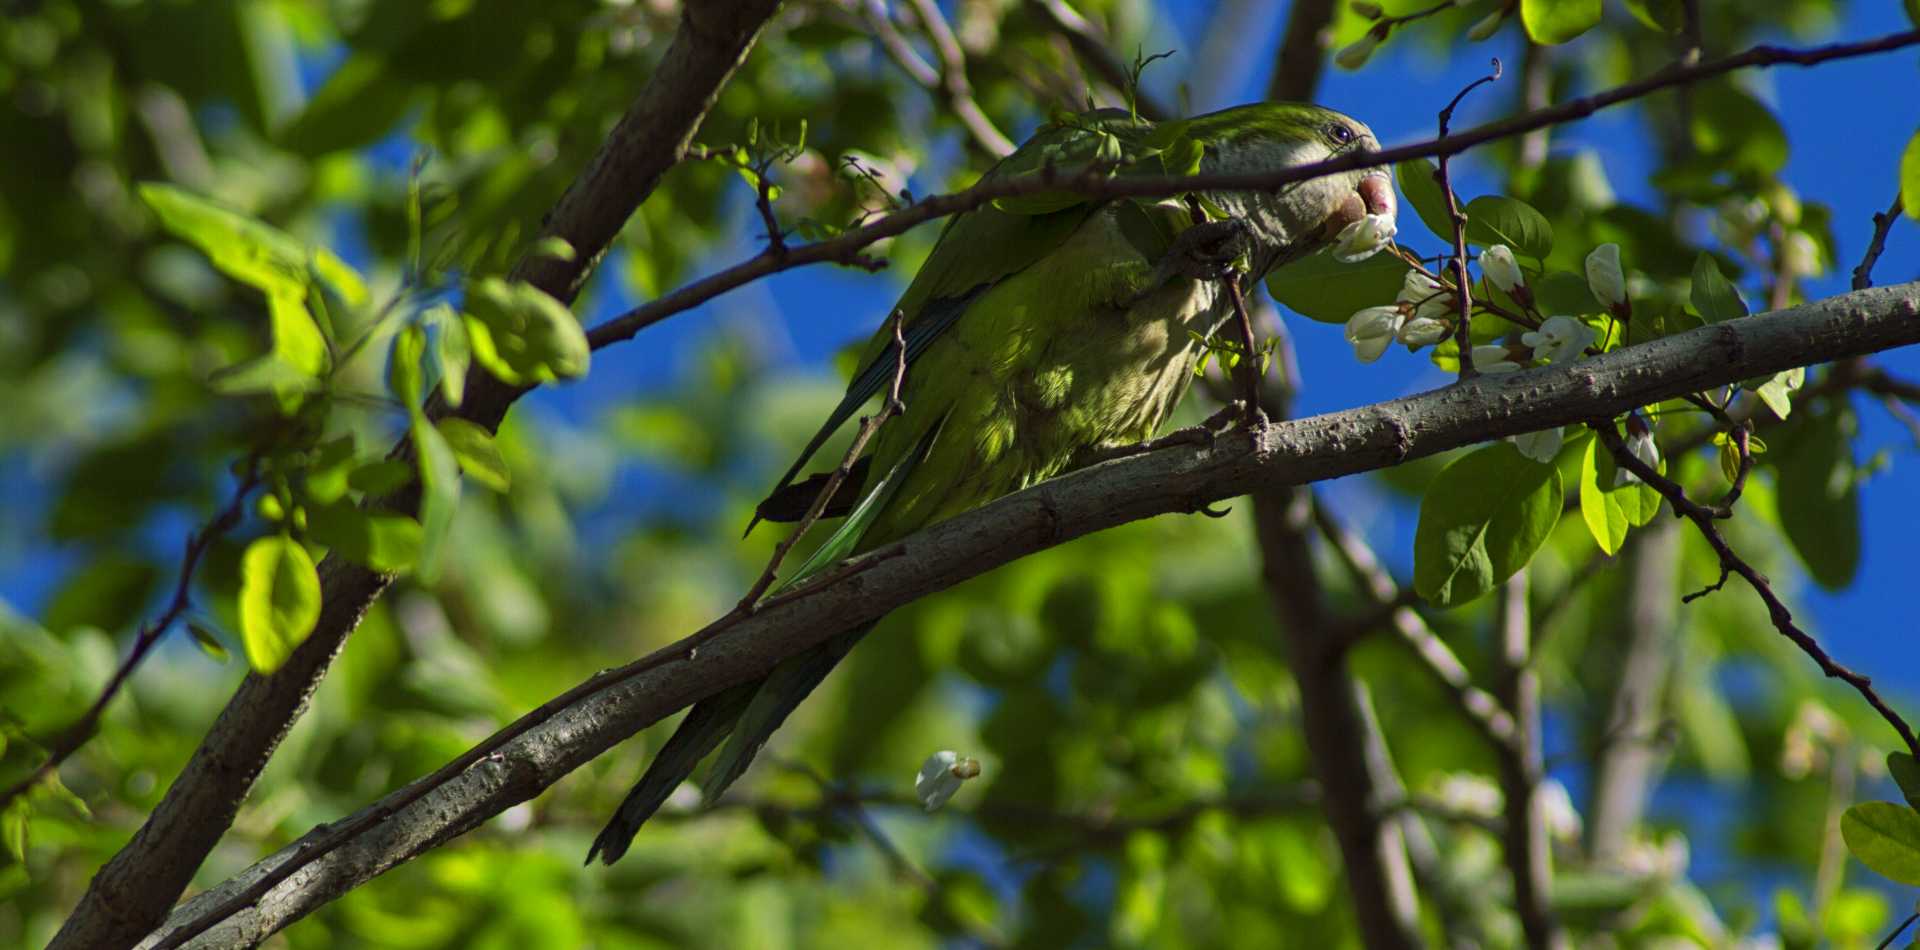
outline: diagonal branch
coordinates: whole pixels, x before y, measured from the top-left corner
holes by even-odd
[[[621,669],[601,674],[541,707],[436,773],[331,826],[321,828],[181,907],[164,930],[169,946],[219,923],[207,940],[221,944],[276,931],[366,881],[458,835],[539,792],[633,733],[708,695],[763,675],[783,659],[920,597],[1041,549],[1125,522],[1171,512],[1190,512],[1218,500],[1277,485],[1306,483],[1371,470],[1494,438],[1620,414],[1639,406],[1806,364],[1848,358],[1920,342],[1920,282],[1852,293],[1784,311],[1716,324],[1574,363],[1488,377],[1429,393],[1253,430],[1223,433],[1211,447],[1182,446],[1102,463],[1006,497],[881,549],[820,581],[779,597],[725,629],[701,633],[697,652],[683,640]]]

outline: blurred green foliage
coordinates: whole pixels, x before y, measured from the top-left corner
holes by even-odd
[[[0,817],[0,945],[39,944],[158,799],[242,672],[242,632],[310,607],[302,581],[250,607],[242,579],[309,556],[293,534],[373,563],[413,564],[444,530],[436,570],[400,582],[367,616],[197,881],[203,886],[436,766],[583,677],[684,635],[730,607],[772,552],[776,532],[736,538],[773,464],[837,399],[833,381],[781,374],[754,339],[717,333],[682,372],[568,420],[522,407],[494,439],[423,424],[410,399],[493,352],[448,341],[517,320],[566,320],[498,280],[529,246],[537,225],[653,68],[678,19],[670,2],[49,0],[9,4],[0,32],[0,471],[14,490],[0,505],[7,555],[57,578],[33,617],[0,601],[0,782],[37,765],[42,741],[85,709],[175,575],[180,537],[219,506],[245,458],[295,452],[298,473],[212,548],[196,579],[192,637],[174,636],[138,674],[82,755]],[[579,867],[589,839],[668,728],[662,726],[494,821],[332,904],[284,933],[289,947],[748,946],[1350,946],[1358,942],[1336,846],[1315,806],[1296,688],[1262,583],[1248,517],[1158,518],[1049,550],[898,612],[795,717],[737,799],[711,811],[666,813],[613,869]],[[1897,917],[1889,900],[1831,863],[1835,807],[1881,770],[1882,727],[1772,632],[1758,602],[1731,591],[1686,608],[1661,702],[1668,783],[1738,801],[1735,813],[1635,828],[1624,864],[1593,862],[1572,800],[1557,827],[1555,909],[1581,939],[1714,945],[1766,931],[1788,946],[1867,943]],[[1614,241],[1646,287],[1642,327],[1719,318],[1787,252],[1806,268],[1834,267],[1829,214],[1778,179],[1790,144],[1765,103],[1731,80],[1644,105],[1648,131],[1667,147],[1660,209],[1619,205],[1594,156],[1575,150],[1528,165],[1510,142],[1491,149],[1513,198],[1476,197],[1477,219],[1551,271],[1578,274],[1587,250]],[[902,190],[963,184],[985,166],[941,101],[894,70],[845,4],[794,0],[759,42],[698,136],[722,150],[765,128],[808,126],[805,145],[776,170],[782,219],[827,231],[902,199]],[[1494,757],[1475,728],[1403,648],[1376,635],[1353,650],[1431,853],[1418,867],[1428,931],[1489,947],[1518,939],[1498,837]],[[1608,703],[1626,660],[1628,572],[1584,569],[1611,535],[1588,518],[1540,517],[1531,569],[1541,675],[1563,765],[1583,769],[1611,742]],[[1833,394],[1794,404],[1727,531],[1764,571],[1845,586],[1859,557],[1851,408]],[[667,175],[588,294],[656,295],[759,231],[736,167],[694,160]],[[1004,129],[1028,128],[1055,107],[1084,105],[1083,67],[1030,3],[965,0],[950,7],[978,101]],[[169,203],[140,200],[150,181],[206,197],[302,248],[334,249],[365,273],[364,301],[322,257],[297,251],[298,293],[279,294],[168,236]],[[1672,3],[1630,2],[1631,19],[1530,0],[1518,8],[1535,35],[1592,31],[1547,73],[1560,92],[1648,74],[1672,58]],[[331,380],[324,401],[222,391],[219,371],[285,346],[275,300],[309,306],[329,349],[298,356]],[[406,472],[378,459],[408,431],[443,482],[488,487],[430,501],[424,525],[354,521],[337,506],[390,491]],[[1700,4],[1717,44],[1825,26],[1826,3]],[[939,814],[922,815],[907,792],[920,761],[940,747],[979,757],[985,772]],[[1471,670],[1492,669],[1491,606],[1487,597],[1430,618]],[[1127,49],[1153,38],[1154,9],[1121,0],[1079,4]],[[1611,464],[1574,442],[1552,480],[1574,496],[1612,494]],[[1410,502],[1441,472],[1438,459],[1392,470],[1344,497]],[[1391,42],[1451,43],[1498,5],[1485,2],[1401,28]],[[1718,562],[1688,535],[1670,596],[1713,581]],[[340,344],[391,300],[401,349]],[[1670,457],[1669,475],[1718,490],[1717,463],[1699,451]],[[1331,563],[1321,572],[1334,610],[1366,614],[1368,599]],[[1669,446],[1704,442],[1704,423],[1670,405],[1659,435]],[[498,304],[463,323],[433,305],[471,285]],[[1755,873],[1698,879],[1688,849],[1711,848]],[[929,235],[894,241],[895,275],[909,274]],[[1674,226],[1682,212],[1713,217],[1713,241]],[[1349,43],[1367,23],[1342,4],[1334,34]],[[1644,524],[1638,498],[1621,497],[1619,523]],[[1540,287],[1584,313],[1585,289]],[[628,498],[636,470],[663,498]],[[1436,194],[1408,193],[1429,225]],[[880,837],[925,875],[895,868]]]

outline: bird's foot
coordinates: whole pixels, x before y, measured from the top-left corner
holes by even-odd
[[[1175,277],[1182,277],[1203,281],[1220,280],[1232,272],[1234,263],[1247,249],[1250,239],[1249,227],[1237,217],[1194,224],[1179,234],[1157,264],[1153,275],[1144,288],[1122,303],[1130,307]]]
[[[1222,408],[1199,424],[1178,429],[1156,438],[1134,443],[1102,443],[1085,450],[1076,467],[1153,452],[1165,448],[1182,445],[1203,445],[1211,448],[1220,434],[1237,418],[1242,418],[1241,402],[1237,401]],[[1259,418],[1264,424],[1265,418],[1263,413]]]

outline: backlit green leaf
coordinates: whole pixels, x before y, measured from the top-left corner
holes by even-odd
[[[509,385],[527,385],[581,376],[588,371],[591,349],[578,321],[566,307],[545,292],[525,282],[510,282],[497,278],[484,278],[470,287],[464,304],[473,358]]]
[[[415,410],[409,432],[415,449],[421,482],[420,520],[423,528],[423,537],[417,570],[424,579],[431,580],[437,576],[439,552],[458,504],[460,493],[460,466],[456,456],[439,429],[429,422],[424,414]]]
[[[1840,589],[1850,584],[1858,569],[1860,553],[1860,517],[1857,481],[1850,439],[1854,424],[1850,410],[1798,414],[1795,425],[1775,437],[1776,451],[1769,454],[1778,469],[1777,502],[1782,530],[1814,580],[1827,589]]]
[[[420,523],[407,516],[366,511],[343,502],[308,509],[308,528],[311,538],[353,561],[382,572],[400,572],[410,569],[419,559],[423,543],[423,531]]]
[[[441,419],[436,425],[458,459],[461,469],[481,484],[498,492],[506,492],[510,486],[510,470],[494,441],[493,436],[480,426],[468,420],[450,417]]]
[[[1453,233],[1452,220],[1447,211],[1445,196],[1436,179],[1437,164],[1427,159],[1411,159],[1394,166],[1394,174],[1402,192],[1422,223],[1437,237],[1444,241],[1451,241]]]
[[[253,541],[242,555],[239,606],[243,644],[250,664],[257,673],[273,673],[311,632],[320,614],[321,594],[315,565],[302,546],[287,535],[269,535]]]
[[[1602,0],[1521,0],[1521,17],[1529,37],[1535,42],[1548,45],[1564,43],[1580,35],[1600,22],[1602,11]]]
[[[1904,211],[1910,217],[1920,221],[1920,131],[1917,131],[1904,150],[1899,167],[1899,185]],[[1920,0],[1909,0],[1911,12],[1912,5]],[[1910,14],[1920,21],[1920,14]]]

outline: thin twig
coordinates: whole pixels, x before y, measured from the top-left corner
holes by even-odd
[[[1873,216],[1874,229],[1872,237],[1863,258],[1853,271],[1851,289],[1862,290],[1872,286],[1872,270],[1883,253],[1891,228],[1903,211],[1903,197],[1897,191],[1886,212],[1876,212]]]
[[[1313,522],[1359,587],[1376,606],[1394,608],[1387,619],[1389,625],[1427,673],[1449,690],[1457,707],[1496,748],[1512,742],[1515,723],[1509,711],[1493,695],[1475,685],[1464,664],[1453,651],[1410,606],[1401,606],[1408,597],[1366,543],[1339,523],[1316,496],[1312,510]]]
[[[593,350],[630,338],[646,327],[755,280],[799,266],[831,262],[877,270],[887,265],[863,253],[866,247],[931,220],[968,211],[1001,198],[1064,190],[1095,197],[1168,197],[1199,190],[1271,191],[1294,183],[1346,171],[1389,165],[1412,158],[1454,155],[1480,145],[1590,116],[1601,109],[1640,98],[1657,91],[1700,81],[1740,69],[1789,64],[1808,66],[1835,60],[1882,53],[1920,44],[1920,30],[1892,34],[1865,41],[1811,48],[1754,47],[1742,53],[1690,67],[1668,69],[1615,88],[1427,142],[1370,152],[1348,152],[1324,161],[1269,171],[1218,173],[1176,177],[1076,174],[1045,167],[1040,173],[986,181],[959,192],[929,198],[828,239],[797,246],[777,257],[764,252],[739,264],[707,276],[600,324],[587,334]]]
[[[1911,925],[1920,917],[1920,913],[1913,913],[1908,916],[1877,945],[1876,950],[1886,950]]]
[[[1445,199],[1447,212],[1452,223],[1453,255],[1451,262],[1455,272],[1456,319],[1455,338],[1459,353],[1459,379],[1464,382],[1478,375],[1472,361],[1471,320],[1472,303],[1470,289],[1471,280],[1468,272],[1465,232],[1467,218],[1450,183],[1449,156],[1440,155],[1435,178]],[[1493,58],[1491,73],[1468,84],[1438,113],[1438,137],[1444,140],[1448,135],[1450,122],[1457,107],[1474,88],[1499,80],[1502,73],[1501,60]]]
[[[940,62],[938,67],[927,62],[895,27],[884,0],[846,0],[847,4],[858,8],[859,15],[888,54],[914,82],[945,99],[949,109],[967,130],[972,142],[995,159],[1012,153],[1016,146],[991,120],[977,102],[966,76],[964,54],[948,22],[931,0],[910,0]]]
[[[1263,375],[1253,325],[1240,284],[1241,274],[1237,269],[1230,268],[1222,280],[1231,301],[1244,350],[1241,371],[1246,402],[1245,416],[1251,426],[1265,425],[1265,415],[1260,405],[1261,384]]]
[[[756,610],[759,600],[774,582],[779,568],[793,546],[821,517],[865,449],[870,439],[886,421],[905,408],[901,396],[908,364],[903,333],[904,311],[896,309],[890,321],[896,357],[895,373],[886,398],[876,413],[863,419],[853,440],[838,466],[834,469],[793,531],[777,544],[772,556],[760,575],[735,607],[736,611],[751,614]]]
[[[1124,96],[1135,82],[1128,67],[1112,53],[1108,39],[1102,29],[1081,15],[1063,0],[1027,0],[1028,6],[1047,24],[1066,39],[1075,52],[1109,85]],[[1135,112],[1144,118],[1155,121],[1174,117],[1173,112],[1137,88],[1133,90]]]
[[[199,563],[212,544],[239,523],[247,497],[260,481],[260,466],[257,454],[242,462],[242,472],[226,505],[187,539],[172,595],[164,611],[141,627],[128,654],[86,711],[49,743],[48,757],[24,778],[0,792],[0,810],[52,774],[94,736],[105,710],[160,640],[192,605],[191,585]]]
[[[1720,587],[1731,573],[1739,575],[1763,601],[1775,628],[1815,661],[1825,675],[1850,685],[1894,728],[1912,754],[1920,757],[1920,739],[1909,724],[1873,688],[1871,679],[1835,661],[1814,638],[1796,625],[1790,612],[1772,588],[1769,580],[1733,550],[1715,524],[1714,511],[1689,499],[1678,484],[1655,471],[1628,450],[1612,420],[1595,420],[1589,424],[1605,447],[1612,453],[1617,464],[1657,490],[1672,506],[1677,516],[1691,520],[1718,556],[1721,572]]]

